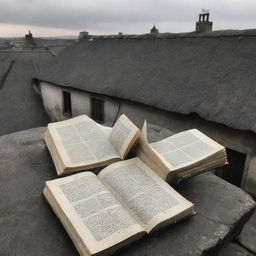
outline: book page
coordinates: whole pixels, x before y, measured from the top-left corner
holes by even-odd
[[[148,141],[147,136],[147,123],[145,120],[142,130],[141,134],[139,138],[137,148],[136,146],[135,154],[155,172],[162,178],[163,178],[165,181],[167,177],[170,170],[169,166],[167,165],[165,160],[161,157],[161,155],[156,152],[151,146]]]
[[[109,139],[110,135],[112,131],[112,127],[107,127],[109,126],[102,125],[98,123],[95,124],[100,128],[100,129],[107,139]]]
[[[219,144],[208,137],[199,131],[195,129],[191,129],[171,136],[165,139],[158,142],[152,143],[150,145],[166,162],[169,165],[170,169],[178,169],[191,164],[197,162],[218,152],[224,148],[224,147]]]
[[[152,231],[157,225],[167,220],[179,220],[179,215],[183,217],[185,212],[189,215],[193,214],[193,204],[184,198],[173,189],[163,180],[158,176],[145,164],[138,158],[133,158],[131,159],[112,164],[101,171],[98,176],[111,191],[115,196],[131,213],[141,224],[145,229],[148,232]]]
[[[90,172],[86,172],[46,182],[47,187],[66,216],[73,227],[79,238],[84,244],[91,254],[99,252],[114,245],[123,241],[133,235],[144,231],[140,225],[136,221],[126,210],[104,185],[100,181],[97,176]]]
[[[128,153],[131,147],[137,139],[139,136],[140,132],[138,128],[123,114],[119,118],[113,127],[109,137],[109,141],[111,142],[113,146],[119,154],[122,159],[124,159]]]
[[[50,124],[48,126],[54,142],[58,150],[64,161],[66,166],[73,167],[80,165],[87,164],[87,165],[103,161],[114,158],[120,158],[116,151],[112,145],[107,139],[104,134],[94,121],[88,117],[84,115],[64,121]]]
[[[221,156],[223,157],[218,157],[213,160],[210,160],[201,165],[198,166],[193,168],[185,168],[187,169],[178,174],[178,178],[177,176],[178,181],[181,180],[187,179],[193,176],[216,168],[224,165],[227,164],[227,160],[226,156]]]

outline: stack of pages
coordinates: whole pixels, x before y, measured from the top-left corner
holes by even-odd
[[[201,173],[202,172],[221,166],[227,163],[227,157],[225,148],[221,145],[208,137],[197,129],[193,129],[181,132],[157,142],[149,144],[147,138],[146,121],[142,129],[142,133],[139,139],[139,145],[136,150],[137,156],[141,158],[146,163],[161,177],[169,183],[176,183],[182,180]]]

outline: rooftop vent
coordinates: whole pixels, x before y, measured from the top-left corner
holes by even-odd
[[[202,11],[199,15],[199,20],[200,21],[196,22],[196,32],[207,32],[212,31],[212,28],[213,22],[209,21],[209,16],[210,14],[208,9],[202,9]]]

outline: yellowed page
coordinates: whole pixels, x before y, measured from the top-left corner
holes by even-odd
[[[141,224],[147,232],[150,232],[163,222],[166,224],[194,214],[193,204],[184,198],[172,188],[143,162],[138,158],[133,158],[131,159],[112,164],[101,171],[98,176],[111,191],[115,196],[130,212]]]
[[[49,151],[52,157],[58,175],[62,174],[65,168],[65,166],[63,160],[58,151],[56,148],[55,144],[53,143],[52,138],[49,134],[49,130],[48,129],[45,133],[45,141]]]
[[[162,178],[166,181],[167,176],[170,171],[170,169],[166,162],[162,157],[162,156],[155,151],[151,146],[148,141],[147,136],[147,124],[145,120],[142,130],[141,134],[139,138],[137,147],[136,148],[136,155],[144,162]]]
[[[66,167],[70,168],[85,165],[91,165],[95,163],[102,162],[106,161],[110,159],[120,159],[120,157],[112,145],[105,136],[102,131],[94,121],[85,115],[77,117],[64,121],[49,124],[48,128],[59,154],[63,160]]]
[[[100,252],[126,240],[138,233],[145,232],[141,226],[137,222],[126,210],[104,185],[100,181],[92,172],[85,172],[66,177],[46,182],[46,186],[65,215],[73,228],[68,229],[75,231],[80,242],[84,244],[90,254],[94,254]]]
[[[217,158],[208,162],[208,161],[201,165],[193,168],[188,168],[183,171],[176,176],[178,176],[177,179],[178,181],[181,180],[188,178],[200,173],[208,171],[213,169],[224,165],[227,164],[227,158],[223,156],[218,158]]]
[[[100,128],[100,129],[107,139],[109,139],[111,133],[113,128],[111,127],[105,126],[98,123],[95,124]]]
[[[152,143],[150,145],[153,149],[156,152],[164,159],[170,170],[174,170],[182,168],[193,164],[199,162],[204,159],[219,152],[225,148],[196,129],[191,129],[171,136],[165,139],[158,142]]]
[[[117,121],[114,125],[110,134],[109,139],[110,142],[119,154],[122,159],[125,159],[126,156],[129,152],[132,146],[140,135],[140,131],[124,114],[119,117]]]
[[[43,191],[43,195],[48,202],[51,207],[58,218],[59,219],[60,219],[63,225],[70,237],[78,251],[81,256],[87,256],[91,255],[88,249],[84,244],[82,239],[78,236],[75,230],[72,225],[71,225],[69,220],[66,216],[63,211],[60,207],[58,203],[55,199],[48,187],[46,186]]]

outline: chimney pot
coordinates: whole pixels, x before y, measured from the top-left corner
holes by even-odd
[[[207,32],[212,31],[212,28],[213,22],[209,21],[209,16],[210,14],[208,9],[202,9],[202,11],[199,15],[199,20],[200,21],[196,22],[196,32]]]
[[[83,39],[88,39],[89,37],[89,33],[86,31],[81,31],[80,33],[79,31],[78,41],[82,40]]]
[[[33,36],[30,30],[29,29],[29,33],[25,35],[25,47],[33,47],[35,45],[34,41]]]
[[[159,32],[159,31],[155,26],[155,24],[152,29],[150,31],[151,34],[158,34]]]

